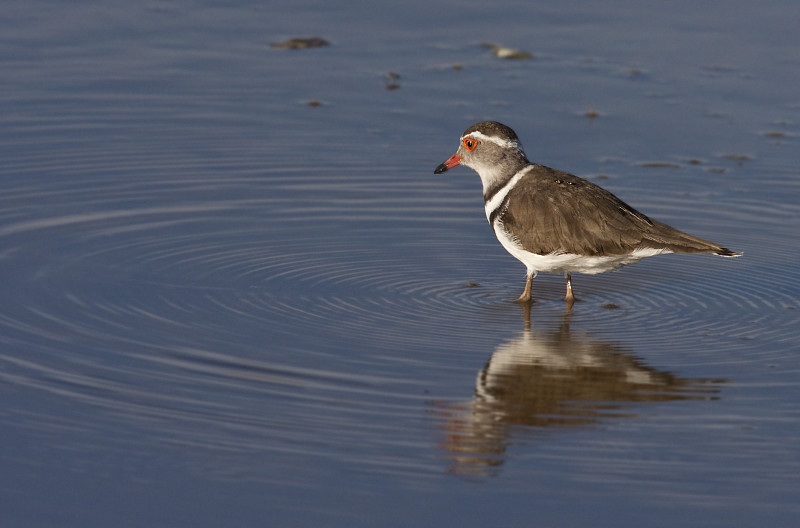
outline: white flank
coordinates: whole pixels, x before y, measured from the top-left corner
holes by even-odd
[[[588,274],[596,274],[611,271],[626,265],[633,264],[644,258],[673,252],[667,249],[641,248],[635,250],[629,254],[606,256],[585,256],[576,254],[555,252],[543,255],[538,255],[523,249],[517,240],[508,234],[503,227],[502,222],[496,219],[493,228],[498,239],[506,250],[525,265],[529,273],[535,276],[537,272],[574,272]]]

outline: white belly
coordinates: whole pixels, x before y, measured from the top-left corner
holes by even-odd
[[[614,270],[626,265],[633,264],[644,258],[665,253],[672,253],[667,249],[642,248],[634,250],[631,254],[607,256],[584,256],[575,254],[555,252],[543,255],[538,255],[523,249],[520,244],[505,231],[500,221],[496,220],[493,226],[496,236],[506,250],[525,265],[530,273],[534,275],[538,272],[548,272],[552,273],[565,272],[573,272],[589,274],[596,274]]]

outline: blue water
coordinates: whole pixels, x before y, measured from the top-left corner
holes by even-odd
[[[800,322],[798,123],[800,116],[797,10],[793,2],[609,3],[454,2],[345,5],[299,2],[16,3],[3,9],[0,151],[0,426],[0,526],[662,526],[794,526],[798,517]],[[517,130],[531,159],[593,180],[655,218],[745,253],[741,259],[674,255],[654,258],[615,273],[572,277],[580,302],[565,310],[562,277],[542,274],[535,280],[530,311],[513,303],[524,285],[524,267],[502,249],[486,223],[477,175],[463,167],[435,176],[432,169],[452,154],[463,129],[484,118],[502,121]],[[295,36],[329,40],[328,47],[286,51],[269,46]],[[530,52],[533,60],[506,60],[494,57],[483,41]]]

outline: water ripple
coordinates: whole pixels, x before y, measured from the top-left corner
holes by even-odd
[[[524,269],[499,247],[483,221],[476,189],[441,181],[402,180],[390,171],[379,177],[367,166],[333,166],[329,173],[277,166],[263,174],[251,174],[254,163],[243,160],[237,173],[223,177],[207,173],[182,179],[94,178],[108,166],[100,164],[79,181],[53,183],[44,190],[19,178],[2,199],[0,270],[6,278],[1,290],[6,301],[0,314],[2,380],[79,401],[134,420],[184,423],[184,440],[239,450],[271,440],[274,449],[310,449],[326,410],[336,409],[337,419],[351,421],[351,430],[337,441],[343,446],[387,411],[399,420],[389,427],[404,428],[426,399],[425,393],[453,372],[468,373],[475,351],[484,359],[522,325],[512,301],[523,286]],[[751,342],[784,342],[800,338],[795,315],[800,307],[796,292],[784,284],[797,278],[796,253],[785,217],[796,211],[790,206],[776,210],[747,196],[731,211],[712,213],[704,235],[736,234],[730,246],[746,250],[744,259],[673,256],[656,258],[614,274],[574,277],[580,302],[573,307],[575,323],[620,342],[667,347],[690,363],[691,352],[707,345],[726,350],[696,362],[770,361],[773,350],[764,345],[754,354]],[[558,325],[564,311],[562,278],[543,275],[535,280],[533,318],[540,323]],[[677,197],[667,196],[657,206],[686,223],[713,199],[687,206]],[[760,250],[759,232],[766,227],[776,233],[768,254]],[[743,219],[761,228],[736,233]],[[56,158],[41,160],[41,170],[59,163]],[[262,417],[266,397],[273,412]]]

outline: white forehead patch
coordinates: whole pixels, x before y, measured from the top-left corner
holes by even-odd
[[[465,138],[470,137],[483,141],[491,142],[503,148],[521,149],[521,144],[517,141],[504,139],[494,136],[489,136],[478,131],[474,131],[461,137],[462,143]]]

